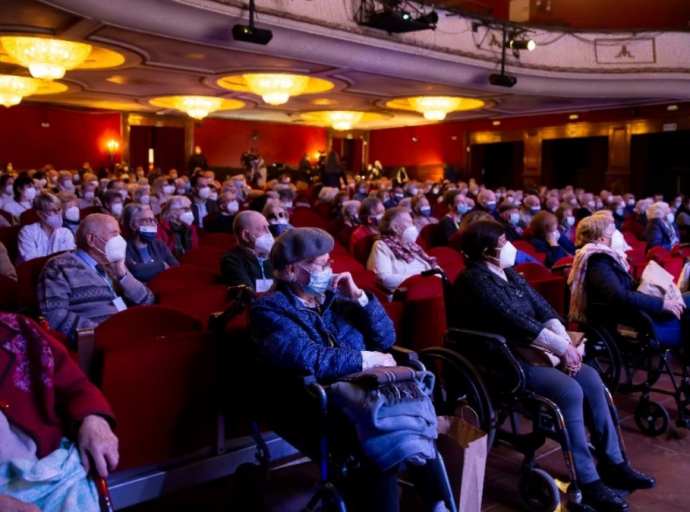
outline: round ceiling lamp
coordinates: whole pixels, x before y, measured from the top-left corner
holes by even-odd
[[[313,111],[294,114],[292,116],[308,122],[310,124],[321,126],[330,126],[332,129],[340,131],[349,130],[359,124],[365,124],[369,126],[373,123],[392,118],[390,114],[379,112],[351,111],[342,111],[331,110],[327,111]]]
[[[326,116],[334,130],[343,131],[352,129],[353,125],[361,121],[361,120],[365,112],[351,111],[332,111],[326,112]]]
[[[0,40],[0,44],[11,58],[24,67],[28,67],[33,77],[46,80],[53,80],[62,78],[67,70],[71,70],[79,66],[88,58],[92,48],[89,44],[53,39],[30,37],[2,36]]]
[[[32,78],[9,75],[0,75],[0,104],[9,107],[19,104],[23,98],[35,93],[41,84],[40,80]]]
[[[265,103],[272,105],[279,105],[284,104],[292,97],[304,94],[313,94],[322,93],[333,89],[334,84],[328,80],[304,75],[285,73],[252,73],[223,77],[216,82],[219,86],[229,90],[241,92],[249,92],[261,96]]]
[[[232,110],[236,110],[246,106],[243,102],[231,99],[209,96],[181,96],[170,96],[151,99],[149,103],[154,106],[166,109],[175,109],[183,112],[195,119],[201,120],[210,114],[217,111]]]
[[[413,110],[424,115],[424,118],[431,121],[440,121],[445,119],[447,115],[452,112],[478,109],[486,105],[484,101],[471,98],[467,98],[456,96],[419,96],[392,100],[387,102],[385,107],[393,109]]]

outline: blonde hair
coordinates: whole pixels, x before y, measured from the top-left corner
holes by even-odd
[[[611,225],[613,221],[609,216],[598,212],[598,213],[582,219],[578,224],[576,231],[576,245],[580,247],[598,240],[602,238],[607,230]]]

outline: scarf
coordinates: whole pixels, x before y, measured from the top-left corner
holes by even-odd
[[[415,243],[409,242],[402,245],[396,237],[389,235],[384,235],[379,237],[391,250],[395,258],[402,260],[409,264],[417,257],[431,266],[432,268],[436,266],[436,258],[428,256],[420,246]]]
[[[15,387],[25,392],[33,392],[37,395],[44,393],[46,388],[52,388],[52,382],[54,370],[54,360],[52,351],[44,333],[40,331],[35,323],[23,316],[11,313],[0,313],[0,340],[0,346],[15,356],[15,362],[13,366],[12,381]]]
[[[174,237],[174,248],[173,253],[176,258],[186,253],[192,246],[192,229],[182,223],[178,225],[172,223],[170,224]]]
[[[667,221],[662,219],[664,229],[669,237],[671,247],[679,243],[679,239],[674,228],[672,224]]]
[[[587,263],[590,256],[594,254],[605,254],[617,261],[627,272],[630,268],[626,258],[605,245],[596,242],[586,244],[576,253],[571,271],[568,278],[568,283],[571,293],[569,315],[570,321],[586,321],[586,312],[587,302],[585,286],[585,279],[587,268]]]

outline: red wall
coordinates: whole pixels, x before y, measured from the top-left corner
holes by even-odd
[[[429,165],[447,163],[458,164],[466,162],[467,158],[465,139],[466,133],[484,131],[509,131],[562,125],[574,122],[581,123],[615,122],[637,119],[668,119],[670,123],[676,118],[690,116],[690,103],[679,104],[679,110],[672,112],[667,112],[666,105],[632,108],[622,108],[578,113],[579,117],[576,121],[570,121],[568,114],[554,114],[501,119],[501,126],[493,126],[493,120],[482,120],[444,123],[421,126],[379,130],[373,130],[370,135],[369,159],[372,163],[379,159],[384,166],[400,166]],[[412,137],[418,138],[418,142],[413,142]],[[458,137],[454,142],[452,136]]]
[[[121,113],[111,111],[73,110],[45,105],[24,104],[9,108],[0,107],[0,165],[4,165],[10,160],[16,170],[38,168],[50,163],[57,169],[79,169],[86,160],[94,169],[111,164],[106,145],[108,140],[115,139],[122,145],[120,135]],[[118,152],[115,156],[116,163],[121,158]],[[49,127],[42,127],[42,123],[49,123]]]
[[[327,134],[325,128],[261,122],[218,119],[205,119],[201,127],[194,130],[194,144],[200,146],[211,167],[240,167],[240,158],[243,152],[252,147],[256,147],[268,166],[277,161],[296,168],[304,153],[308,153],[312,157],[317,151],[326,149]]]

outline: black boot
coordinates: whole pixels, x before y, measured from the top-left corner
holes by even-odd
[[[597,470],[603,482],[608,486],[615,489],[631,491],[635,490],[655,488],[656,484],[655,479],[631,468],[627,461],[616,465],[608,465],[600,464]]]
[[[592,508],[597,512],[624,512],[628,510],[629,506],[621,497],[616,494],[600,480],[590,483],[580,485],[583,498],[583,504],[587,505]]]

